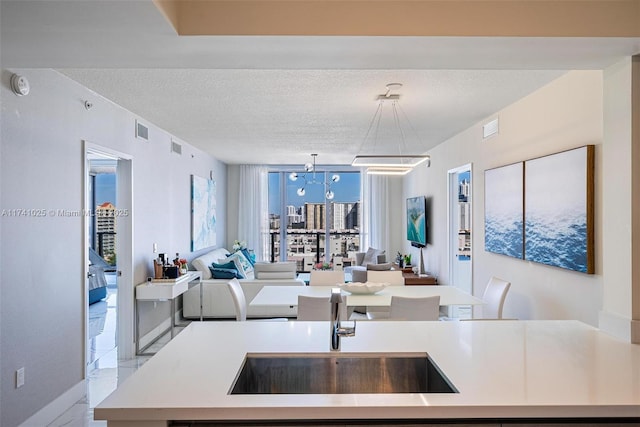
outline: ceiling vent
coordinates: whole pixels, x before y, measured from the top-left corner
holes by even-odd
[[[498,118],[495,118],[495,119],[483,125],[483,137],[484,139],[488,138],[493,135],[497,134],[499,130],[499,122]]]
[[[144,125],[136,120],[136,138],[143,139],[143,140],[148,141],[148,131],[149,131],[148,127]]]
[[[172,140],[171,143],[171,150],[172,152],[177,154],[180,155],[182,154],[182,145]]]

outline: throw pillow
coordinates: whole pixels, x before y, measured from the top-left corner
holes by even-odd
[[[377,259],[378,255],[382,255],[385,251],[369,247],[363,259],[362,265],[365,266],[368,264],[377,264]]]
[[[233,261],[229,261],[229,262],[219,264],[214,262],[211,265],[212,268],[231,269],[236,269],[235,263]]]
[[[231,262],[235,264],[235,268],[246,278],[253,272],[253,267],[244,256],[241,252],[236,252],[231,254],[225,259],[218,260],[221,263],[227,263]]]
[[[244,255],[242,252],[239,251],[232,254],[225,259],[228,261],[233,261],[238,268],[238,270],[242,272],[245,277],[253,273],[254,267]],[[237,266],[241,264],[241,268]]]
[[[247,259],[252,266],[254,266],[255,265],[254,256],[252,256],[248,249],[244,248],[240,250],[242,253]]]
[[[216,279],[233,279],[231,278],[243,279],[244,277],[239,273],[237,269],[233,268],[219,268],[209,267],[213,278]]]

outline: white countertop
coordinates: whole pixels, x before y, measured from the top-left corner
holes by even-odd
[[[329,326],[327,322],[193,322],[95,408],[95,419],[122,420],[316,419],[453,418],[640,417],[640,346],[626,343],[578,321],[358,322],[356,337],[342,338],[342,352],[427,352],[458,390],[458,394],[357,394],[325,395],[228,395],[229,391],[246,354],[259,352],[280,353],[329,352]]]

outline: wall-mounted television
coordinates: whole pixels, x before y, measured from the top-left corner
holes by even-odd
[[[406,199],[407,225],[407,240],[411,242],[412,246],[421,248],[426,246],[427,242],[427,228],[426,205],[426,198],[423,196],[419,196]]]

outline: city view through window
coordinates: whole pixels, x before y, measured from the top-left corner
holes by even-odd
[[[270,172],[269,177],[269,216],[270,238],[270,257],[271,261],[284,260],[297,262],[298,271],[309,271],[314,268],[331,268],[333,262],[342,261],[343,265],[350,265],[355,259],[355,252],[360,251],[361,201],[360,186],[360,172],[319,172],[308,174],[306,183],[300,179],[293,181],[289,178],[290,172]],[[340,178],[338,182],[331,182],[330,190],[335,194],[333,200],[327,200],[325,196],[326,191],[325,174],[329,182],[334,174],[338,174]],[[303,195],[299,195],[299,190],[303,185],[305,190]]]
[[[113,266],[116,266],[116,252],[115,248],[116,236],[116,218],[115,214],[116,180],[116,176],[113,172],[94,175],[93,185],[94,191],[94,201],[95,211],[91,223],[91,227],[96,231],[91,233],[92,237],[92,247],[106,262]]]

